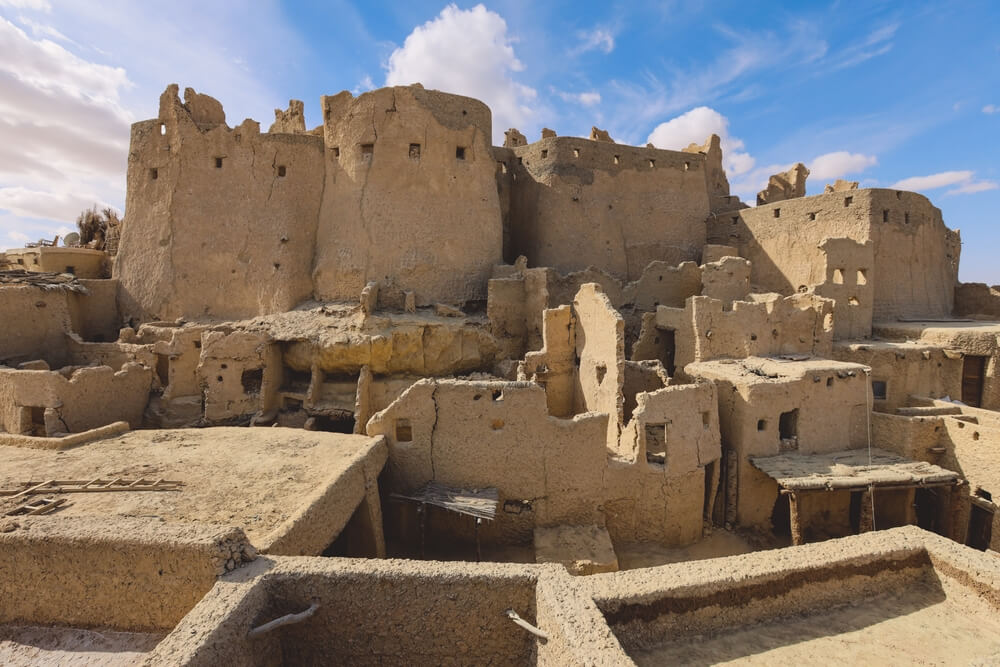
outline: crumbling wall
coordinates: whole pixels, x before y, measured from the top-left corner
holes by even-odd
[[[872,244],[868,242],[861,244],[849,239],[824,239],[820,246],[825,258],[824,280],[813,288],[813,292],[833,301],[834,339],[870,338],[873,312],[874,292],[871,281],[873,265]]]
[[[576,355],[578,359],[577,386],[574,401],[576,412],[601,412],[609,415],[607,442],[609,447],[616,447],[624,418],[624,406],[623,393],[625,370],[624,343],[624,321],[597,284],[590,283],[582,286],[574,299],[573,310],[576,320]]]
[[[954,314],[959,317],[970,316],[975,316],[991,318],[1000,318],[1000,286],[989,286],[983,283],[960,283],[955,286],[955,297]]]
[[[739,257],[727,256],[713,262],[706,262],[701,268],[702,295],[722,301],[724,310],[731,309],[733,302],[745,300],[750,293],[750,279],[751,267],[748,261]],[[674,304],[665,303],[661,305],[671,306]]]
[[[502,260],[502,227],[491,141],[492,129],[490,108],[476,100],[411,86],[383,88],[353,98],[348,92],[323,97],[325,172],[313,270],[317,299],[354,299],[369,281],[379,281],[381,292],[413,291],[418,307],[440,301],[454,304],[486,298],[486,282],[494,265]]]
[[[322,138],[304,134],[261,134],[258,123],[248,120],[230,130],[218,102],[190,91],[190,104],[181,104],[174,84],[161,95],[159,118],[135,123],[132,127],[126,205],[129,215],[123,230],[113,273],[121,282],[121,308],[124,316],[135,321],[206,317],[235,319],[289,310],[312,294],[312,266],[324,171]]]
[[[875,341],[863,343],[840,342],[833,345],[832,359],[862,364],[871,367],[873,410],[891,413],[908,404],[911,396],[925,396],[936,398],[961,397],[962,367],[962,355],[956,351],[928,345]]]
[[[883,339],[897,341],[914,341],[922,345],[937,347],[947,350],[944,354],[954,356],[956,350],[967,359],[961,363],[973,363],[979,360],[982,364],[982,384],[979,408],[990,410],[1000,410],[1000,326],[989,322],[957,321],[937,323],[931,322],[900,322],[882,323],[873,328],[874,335]],[[950,398],[962,400],[963,392],[959,391]],[[971,406],[974,399],[968,398]]]
[[[752,262],[751,282],[756,288],[787,294],[827,282],[825,257],[821,245],[826,238],[850,238],[859,244],[872,243],[872,260],[869,281],[873,290],[873,315],[876,320],[890,320],[899,317],[947,317],[952,312],[960,248],[959,236],[944,225],[940,212],[927,198],[915,193],[880,189],[864,189],[830,193],[760,205],[755,208],[729,212],[710,219],[707,236],[709,243],[720,243],[738,247],[740,255]]]
[[[571,303],[581,287],[588,283],[598,283],[614,308],[618,309],[626,319],[627,346],[638,329],[638,315],[662,305],[682,307],[687,297],[702,293],[702,268],[690,260],[673,267],[664,261],[654,261],[647,265],[637,280],[624,284],[606,272],[591,268],[562,275],[553,269],[544,267],[528,269],[521,265],[495,267],[487,309],[491,331],[510,359],[523,358],[525,350],[537,350],[542,344],[542,313],[544,309]],[[726,275],[718,284],[732,285],[741,278]],[[628,333],[633,325],[636,332]]]
[[[72,329],[72,319],[70,311],[68,292],[62,289],[44,289],[32,286],[10,285],[0,287],[0,310],[5,324],[0,327],[0,364],[15,365],[22,362],[40,359],[47,361],[51,367],[63,366],[68,360],[67,335]]]
[[[525,255],[532,266],[548,266],[564,273],[593,266],[625,281],[635,281],[652,260],[666,261],[672,265],[697,258],[704,243],[705,219],[710,209],[704,171],[706,162],[704,155],[629,146],[569,137],[549,137],[526,146],[510,148],[517,160],[506,165],[511,194],[510,216],[512,252],[508,256]]]
[[[772,509],[778,493],[776,482],[749,463],[750,456],[775,456],[784,451],[796,451],[806,454],[854,449],[867,446],[867,416],[871,402],[867,395],[867,378],[862,368],[855,364],[818,360],[795,362],[753,357],[737,361],[723,360],[688,365],[685,370],[686,375],[716,382],[719,399],[719,416],[723,450],[734,452],[734,458],[727,461],[728,474],[735,478],[736,497],[729,496],[729,503],[735,505],[727,514],[727,520],[736,520],[741,525],[769,529]]]
[[[368,436],[385,435],[389,445],[391,491],[409,492],[431,480],[461,488],[498,488],[501,508],[495,521],[484,523],[479,532],[485,541],[529,542],[535,525],[579,524],[600,523],[600,500],[594,489],[600,489],[606,454],[607,415],[587,414],[564,420],[548,415],[544,390],[534,383],[490,382],[424,379],[411,386],[395,402],[372,417],[367,426]]]
[[[79,280],[86,289],[86,293],[71,292],[68,296],[72,330],[86,341],[103,342],[112,342],[117,340],[122,323],[117,304],[118,280]]]
[[[270,343],[266,338],[258,334],[237,331],[229,334],[210,330],[201,336],[201,353],[197,369],[197,378],[204,394],[204,418],[210,422],[251,415],[263,409],[268,388],[276,384],[275,375],[280,373],[280,369],[267,364]]]
[[[723,357],[737,358],[757,355],[798,354],[829,356],[832,340],[831,301],[808,294],[798,294],[788,297],[772,295],[753,295],[762,301],[734,301],[732,310],[726,312],[722,301],[705,296],[690,297],[683,308],[659,307],[653,320],[648,323],[640,337],[640,342],[656,335],[656,330],[674,332],[675,349],[672,359],[676,367],[683,367],[689,363]],[[636,350],[649,349],[637,343]]]
[[[567,418],[574,414],[578,380],[576,360],[576,319],[570,306],[543,310],[543,334],[544,344],[540,350],[526,353],[520,375],[545,387],[548,412],[553,416]]]
[[[142,423],[142,415],[148,401],[153,371],[141,364],[128,362],[117,371],[109,366],[71,367],[64,369],[65,373],[57,371],[0,370],[0,427],[9,432],[26,433],[39,430],[44,424],[44,431],[38,435],[81,432],[118,421],[127,421],[132,428],[138,428]]]

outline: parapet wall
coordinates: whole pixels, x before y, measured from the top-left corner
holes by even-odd
[[[872,242],[872,264],[868,281],[873,287],[873,311],[875,320],[886,320],[898,317],[948,317],[952,313],[960,248],[959,234],[945,227],[940,211],[925,197],[916,193],[881,189],[865,189],[830,193],[782,201],[718,215],[709,220],[708,240],[712,243],[723,243],[738,247],[741,255],[752,262],[751,282],[758,288],[789,294],[806,287],[828,282],[826,257],[822,245],[827,238],[849,238],[861,245]]]
[[[0,600],[0,624],[53,625],[108,628],[130,631],[170,630],[213,587],[216,577],[255,555],[241,530],[208,524],[180,526],[147,519],[70,517],[51,516],[40,518],[17,517],[11,530],[0,534]]]
[[[526,146],[511,149],[498,167],[503,191],[510,191],[509,222],[511,244],[506,259],[524,255],[532,266],[550,266],[564,273],[596,266],[625,281],[637,280],[650,261],[659,260],[675,265],[687,260],[698,260],[705,241],[705,221],[710,209],[705,177],[706,159],[704,154],[659,150],[567,137],[550,137]]]

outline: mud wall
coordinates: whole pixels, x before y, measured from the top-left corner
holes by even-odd
[[[401,291],[414,291],[417,306],[441,301],[453,303],[486,298],[486,282],[494,265],[501,261],[502,245],[501,219],[491,142],[492,125],[490,109],[478,100],[412,87],[382,88],[354,98],[347,92],[322,98],[325,179],[317,233],[314,269],[315,292],[318,299],[355,299],[369,281],[379,281],[381,297],[402,302]]]
[[[112,521],[85,517],[60,518],[56,516],[42,519],[17,518],[17,529],[0,533],[0,596],[0,624],[52,625],[111,628],[116,630],[139,631],[170,630],[212,588],[218,576],[242,561],[253,559],[252,551],[241,530],[210,525],[180,527],[151,520],[116,518]]]
[[[624,280],[636,280],[650,261],[661,260],[674,265],[686,260],[697,260],[705,241],[705,220],[710,210],[704,170],[706,164],[704,155],[629,146],[570,137],[550,137],[526,146],[510,149],[515,158],[503,164],[510,187],[510,224],[512,249],[506,256],[526,255],[531,266],[549,266],[565,273],[593,266]]]
[[[876,320],[890,320],[899,317],[948,317],[953,309],[960,245],[958,233],[946,228],[939,211],[927,198],[915,193],[891,190],[866,189],[831,193],[788,200],[722,214],[709,221],[708,242],[737,246],[740,255],[752,261],[751,282],[758,288],[789,294],[803,287],[826,283],[824,251],[820,246],[826,238],[847,238],[862,244],[872,241],[873,257],[870,278],[873,290],[873,315]]]

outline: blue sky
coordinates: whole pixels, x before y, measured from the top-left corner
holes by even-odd
[[[985,0],[960,2],[626,2],[350,3],[333,1],[228,3],[182,0],[166,3],[0,0],[0,248],[70,230],[75,214],[93,202],[123,208],[129,123],[155,116],[159,94],[171,81],[213,95],[224,104],[230,126],[250,116],[268,128],[275,107],[285,107],[289,98],[305,100],[307,125],[319,124],[319,95],[410,82],[482,98],[494,109],[494,138],[513,125],[533,140],[545,126],[563,135],[587,135],[592,125],[606,128],[618,142],[675,149],[715,132],[722,135],[732,190],[749,201],[770,175],[800,160],[811,167],[810,194],[839,177],[860,181],[862,186],[903,187],[923,192],[942,209],[946,224],[963,232],[961,280],[1000,283],[995,259],[1000,186],[1000,3]]]

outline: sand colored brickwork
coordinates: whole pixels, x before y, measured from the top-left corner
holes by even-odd
[[[0,260],[0,588],[0,661],[104,658],[150,664],[600,664],[804,660],[820,651],[838,662],[894,662],[954,655],[970,663],[995,658],[1000,628],[969,620],[996,608],[1000,541],[999,289],[958,283],[960,238],[926,196],[840,181],[806,197],[807,164],[773,176],[752,207],[730,193],[719,136],[679,151],[623,145],[595,126],[587,139],[545,130],[536,142],[510,127],[503,146],[492,146],[492,112],[482,101],[412,85],[321,97],[319,126],[306,128],[307,104],[292,99],[266,131],[250,118],[232,127],[219,100],[172,83],[161,96],[158,115],[132,125],[126,207],[116,254],[48,246],[9,253]],[[928,626],[945,629],[950,640],[892,646]]]

